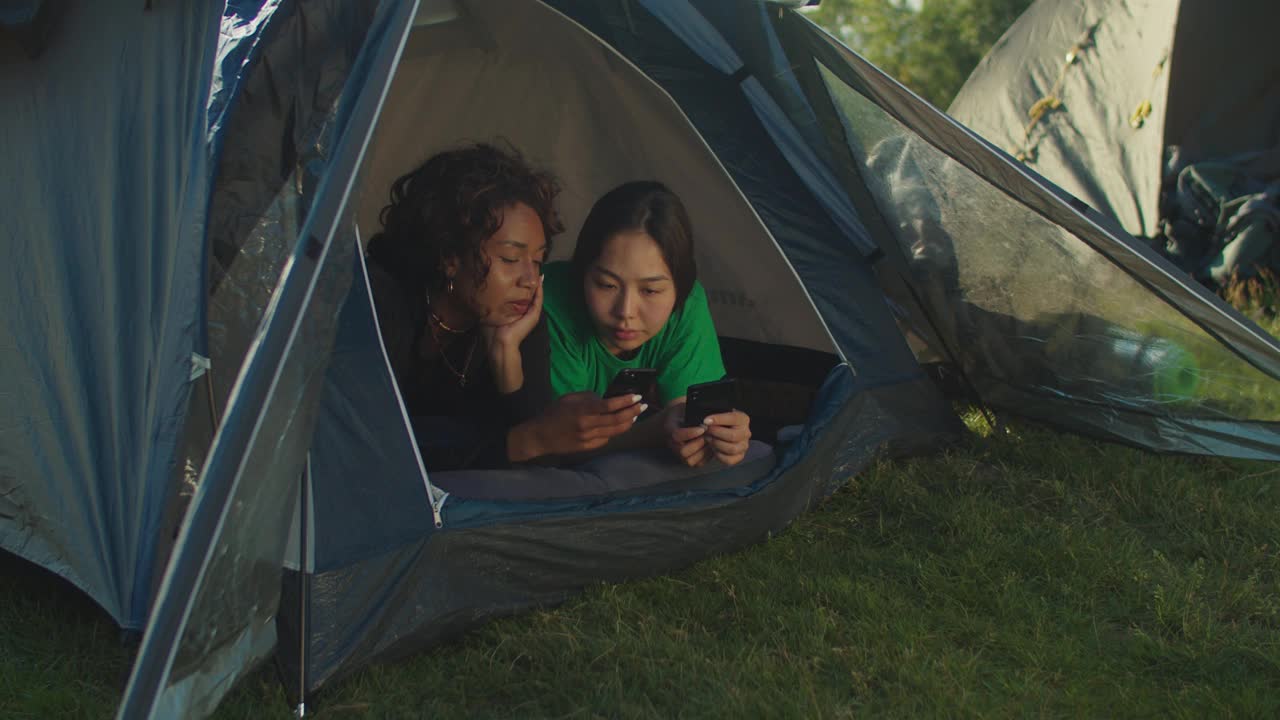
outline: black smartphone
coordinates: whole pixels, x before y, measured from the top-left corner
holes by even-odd
[[[653,399],[656,395],[656,386],[657,370],[649,368],[624,368],[618,372],[610,383],[603,396],[609,398],[625,395],[641,395],[644,401],[654,405]]]
[[[686,403],[683,427],[698,427],[707,416],[733,411],[739,404],[738,383],[733,377],[720,380],[688,386],[686,397]]]

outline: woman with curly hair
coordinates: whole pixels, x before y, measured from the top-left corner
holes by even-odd
[[[591,393],[552,399],[549,380],[547,329],[542,313],[542,266],[549,251],[550,238],[563,230],[554,205],[560,188],[552,175],[530,167],[516,151],[478,144],[437,154],[393,183],[390,202],[380,213],[383,229],[368,246],[369,276],[384,344],[429,470],[503,466],[547,455],[566,455],[596,448],[628,429],[644,408],[630,397],[601,400]]]

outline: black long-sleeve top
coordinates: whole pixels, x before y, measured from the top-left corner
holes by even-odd
[[[520,346],[524,383],[515,393],[503,394],[497,390],[478,327],[456,337],[438,354],[426,358],[420,350],[429,315],[425,296],[406,288],[371,257],[368,261],[369,277],[377,312],[379,327],[399,389],[419,437],[432,432],[441,417],[455,418],[468,427],[465,440],[442,446],[421,442],[424,463],[429,471],[509,467],[506,440],[510,428],[537,415],[553,399],[549,374],[549,338],[544,315]],[[445,359],[456,371],[467,367],[465,386],[445,363]]]

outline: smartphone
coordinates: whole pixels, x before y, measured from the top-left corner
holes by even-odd
[[[683,427],[694,427],[700,425],[705,418],[711,415],[733,411],[739,404],[738,383],[733,377],[720,380],[688,386],[686,397],[686,403]]]
[[[624,368],[618,372],[610,383],[603,396],[609,398],[625,395],[641,395],[644,402],[654,405],[653,399],[656,395],[656,386],[657,370],[649,368]]]

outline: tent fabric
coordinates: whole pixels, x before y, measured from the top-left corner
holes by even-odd
[[[793,123],[757,78],[747,76],[740,80],[742,90],[770,136],[799,177],[827,211],[845,236],[866,256],[875,253],[876,246],[859,220],[852,204],[827,166],[819,159],[810,145],[806,143]],[[721,35],[692,4],[640,0],[642,4],[665,24],[706,62],[727,75],[734,76],[744,67],[743,61]]]
[[[966,169],[1049,222],[1058,226],[1127,274],[1269,378],[1280,378],[1280,343],[1205,288],[1186,277],[1146,245],[1124,232],[1114,220],[1094,211],[949,118],[936,111],[804,18],[788,18],[794,42],[805,45],[824,68],[904,127],[948,159],[948,164]]]
[[[1068,5],[1050,0],[1040,0],[1023,13],[981,62],[948,109],[948,113],[1012,154],[1023,153],[1029,166],[1102,213],[1115,218],[1132,234],[1151,236],[1157,231],[1160,178],[1165,144],[1162,132],[1171,71],[1168,62],[1180,2],[1167,0],[1088,0]],[[1051,95],[1061,104],[1049,110],[1033,125],[1029,114],[1034,104]],[[1144,99],[1151,102],[1151,114],[1139,128],[1130,125],[1130,117]],[[1071,63],[1064,58],[1078,46]]]
[[[933,450],[959,437],[959,423],[901,332],[926,311],[983,398],[1003,410],[1153,449],[1277,458],[1275,410],[1251,401],[1274,394],[1280,349],[1253,324],[1191,286],[1107,220],[914,97],[792,11],[743,0],[738,14],[710,2],[459,1],[453,14],[434,4],[412,31],[417,3],[334,0],[247,0],[227,4],[222,17],[174,3],[73,8],[66,38],[86,20],[106,30],[70,62],[58,35],[35,66],[0,65],[0,84],[41,112],[0,117],[5,143],[7,246],[21,262],[6,285],[8,346],[0,347],[6,404],[0,428],[0,490],[0,542],[79,581],[119,618],[143,614],[153,595],[145,554],[161,555],[160,515],[182,516],[174,475],[198,475],[119,716],[207,716],[234,682],[274,650],[291,697],[299,698],[369,663],[420,647],[493,617],[562,600],[589,584],[665,572],[760,540],[824,498],[879,456]],[[656,486],[565,497],[479,498],[479,485],[450,493],[426,473],[381,343],[360,255],[392,179],[442,148],[498,135],[562,176],[569,232],[554,241],[557,258],[569,255],[579,218],[602,191],[639,175],[666,180],[690,203],[713,314],[724,339],[727,366],[806,409],[760,465]],[[81,205],[55,213],[40,190],[80,187],[79,158],[27,149],[49,126],[102,163]],[[91,53],[114,42],[149,61],[140,84]],[[1056,305],[1045,289],[1066,278],[1084,283]],[[703,58],[713,45],[731,51],[745,71]],[[881,281],[892,272],[909,302],[886,298]],[[69,507],[67,529],[29,522]],[[942,242],[918,242],[902,233],[908,227],[933,229]],[[139,117],[176,128],[139,139]],[[686,22],[700,24],[702,41],[682,40]]]
[[[33,22],[45,5],[45,0],[15,0],[0,8],[0,27],[8,28],[25,25]]]
[[[917,121],[927,108],[878,73],[851,73],[843,52],[822,32],[797,23],[793,31],[811,41],[823,83],[841,115],[843,139],[870,171],[862,176],[901,246],[896,250],[912,258],[913,285],[938,291],[924,294],[949,334],[944,344],[985,404],[1115,441],[1171,452],[1213,451],[1248,457],[1276,457],[1276,410],[1263,398],[1275,375],[1276,341],[1195,283],[1193,293],[1169,289],[1153,295],[1153,283],[1176,278],[1176,270],[1122,230],[1108,232],[1106,220],[1086,209],[1079,214],[1092,222],[1075,222],[1045,202],[1052,197],[1034,176],[1012,177],[1007,171],[1018,167],[1006,156],[966,151],[966,143],[980,149],[982,143],[940,116],[930,123]],[[1172,391],[1156,381],[1186,371],[1194,388]],[[1219,339],[1243,330],[1244,347],[1224,346]],[[915,109],[881,100],[893,93],[918,104]],[[1106,262],[1127,255],[1143,264]]]
[[[1275,223],[1263,221],[1250,228],[1230,227],[1228,205],[1243,204],[1255,195],[1261,204],[1277,207],[1264,193],[1280,176],[1250,166],[1253,158],[1280,150],[1280,59],[1271,51],[1272,29],[1280,19],[1280,6],[1264,0],[1245,0],[1227,5],[1199,0],[1164,2],[1097,1],[1076,5],[1042,2],[1032,5],[975,71],[953,103],[951,113],[1053,180],[1120,222],[1201,283],[1217,290],[1265,271],[1280,271],[1280,246]],[[1199,216],[1185,210],[1223,192],[1230,201]],[[1238,180],[1209,189],[1199,181],[1228,167]],[[1065,61],[1057,53],[1072,32],[1082,33]],[[1155,62],[1152,76],[1138,71]],[[1043,89],[1056,71],[1053,87]]]
[[[8,0],[0,9],[0,59],[7,55],[32,59],[39,57],[51,40],[64,7],[63,3],[40,0]]]
[[[337,333],[320,401],[321,407],[313,437],[311,482],[317,490],[312,505],[314,532],[308,541],[308,571],[315,572],[337,567],[384,548],[423,538],[434,526],[432,511],[446,496],[429,482],[407,411],[397,390],[390,364],[380,338],[366,266],[356,246],[352,248],[354,273],[351,287],[338,319]]]
[[[415,30],[394,83],[373,147],[369,178],[361,198],[360,222],[366,240],[379,230],[378,217],[392,182],[436,152],[471,141],[500,137],[529,157],[531,162],[554,169],[564,188],[559,203],[567,232],[551,241],[552,258],[568,259],[583,219],[596,199],[614,186],[637,177],[657,178],[673,188],[688,207],[695,233],[698,266],[718,331],[725,336],[833,352],[837,346],[798,276],[790,272],[767,229],[669,96],[595,39],[542,4],[509,2],[475,4],[462,19]],[[542,29],[536,36],[525,31],[528,26]],[[517,114],[525,121],[509,122]]]
[[[213,71],[212,86],[209,103],[209,132],[211,143],[226,137],[223,127],[230,101],[237,96],[248,73],[251,61],[256,61],[260,51],[267,43],[266,32],[279,9],[280,0],[228,0],[220,27],[220,40]]]
[[[275,646],[274,618],[278,604],[289,522],[282,522],[298,497],[340,309],[349,293],[353,252],[356,247],[352,187],[357,183],[370,135],[411,21],[413,6],[382,6],[347,81],[354,89],[334,108],[330,130],[334,151],[315,188],[314,203],[282,274],[214,444],[152,613],[120,710],[121,717],[208,715],[235,681]],[[343,52],[344,45],[326,50]]]
[[[1118,220],[1131,234],[1152,238],[1159,233],[1161,183],[1170,147],[1177,147],[1183,164],[1280,146],[1280,60],[1272,50],[1274,28],[1280,20],[1280,7],[1268,0],[1241,0],[1227,4],[1204,0],[1085,0],[1071,4],[1038,0],[1015,22],[974,71],[947,111],[1006,151],[1024,154],[1030,166],[1094,208]],[[1034,124],[1029,115],[1036,103],[1050,96],[1060,101]]]
[[[1163,131],[1165,147],[1177,146],[1185,162],[1231,157],[1254,151],[1280,148],[1280,59],[1274,51],[1275,28],[1280,22],[1280,6],[1267,0],[1236,0],[1226,5],[1205,0],[1181,0],[1169,61],[1170,77]]]
[[[229,394],[252,343],[306,213],[308,200],[329,160],[334,111],[359,45],[351,43],[371,22],[376,2],[309,2],[305,12],[295,12],[289,2],[242,0],[229,4],[224,13],[210,100],[208,144],[214,174],[206,226],[207,250],[202,284],[209,286],[208,302],[199,304],[197,354],[207,362],[207,371],[193,380],[192,397],[174,479],[156,556],[161,562],[167,557],[178,524],[195,490]]]
[[[418,518],[428,537],[366,555],[360,560],[302,577],[293,574],[286,579],[282,606],[298,603],[298,587],[307,587],[313,598],[306,666],[312,691],[372,662],[393,658],[455,634],[485,620],[564,601],[589,583],[620,581],[672,570],[709,555],[735,550],[768,536],[839,487],[853,472],[869,463],[885,443],[903,437],[933,448],[954,438],[952,425],[938,422],[935,390],[923,379],[904,385],[859,391],[854,376],[843,366],[834,370],[802,434],[780,450],[778,464],[764,477],[750,484],[726,489],[676,492],[655,496],[598,496],[555,502],[451,501],[445,504],[445,528],[431,531],[429,517]],[[281,668],[287,683],[301,675],[297,618],[282,614],[279,620]]]
[[[283,11],[278,3],[263,3],[257,17],[226,16],[224,36],[237,39],[243,50],[227,54],[219,67],[221,76],[245,67],[234,82],[221,81],[235,96],[214,98],[224,108],[210,128],[217,153],[207,229],[208,254],[207,355],[211,358],[214,409],[223,408],[269,303],[332,152],[334,114],[354,61],[378,3],[373,0],[308,2],[306,12]],[[248,3],[239,8],[243,13],[254,9]]]
[[[133,2],[95,2],[65,13],[38,59],[5,57],[0,63],[0,89],[6,109],[0,119],[0,193],[5,207],[0,237],[6,257],[0,291],[0,433],[0,546],[35,561],[78,585],[125,628],[141,628],[149,605],[155,543],[187,401],[197,330],[204,214],[209,185],[204,141],[210,68],[217,42],[217,10],[210,4],[170,3],[147,12]]]

